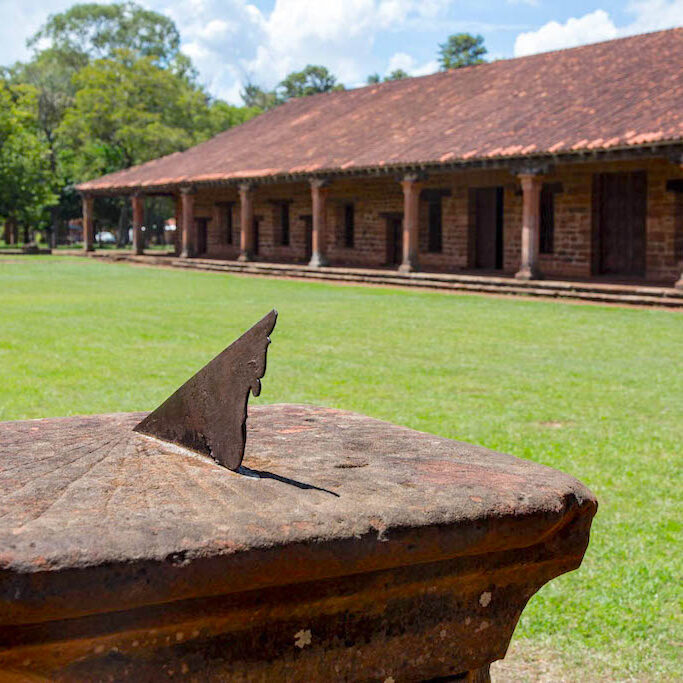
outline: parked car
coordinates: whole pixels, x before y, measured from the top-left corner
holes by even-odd
[[[116,244],[117,240],[114,234],[108,231],[101,231],[95,235],[95,239],[96,243],[103,244]]]

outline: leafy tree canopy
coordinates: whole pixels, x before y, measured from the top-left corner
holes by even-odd
[[[180,36],[174,22],[166,16],[144,8],[133,2],[110,4],[86,3],[74,5],[64,12],[50,15],[47,21],[28,41],[29,47],[34,47],[46,41],[51,48],[83,55],[90,59],[112,58],[117,50],[125,49],[142,57],[152,57],[159,65],[167,67],[175,63],[180,57]]]
[[[408,73],[404,70],[399,68],[394,70],[388,74],[385,78],[385,82],[391,81],[402,80],[410,77]]]
[[[411,76],[404,70],[399,68],[394,70],[387,75],[382,79],[378,73],[371,74],[367,77],[366,82],[368,85],[377,84],[381,83],[382,81],[387,82],[409,78]]]
[[[280,104],[278,97],[275,91],[269,91],[249,81],[244,86],[240,94],[244,102],[247,107],[254,107],[264,111],[271,109]]]
[[[307,65],[302,71],[290,73],[277,87],[277,92],[279,100],[283,102],[293,98],[301,97],[326,92],[344,90],[344,86],[337,83],[336,77],[332,75],[326,67],[318,65]]]
[[[223,102],[212,102],[202,90],[168,70],[160,67],[152,57],[137,58],[134,52],[117,49],[111,58],[99,59],[82,69],[74,79],[77,90],[73,105],[68,109],[58,130],[64,157],[74,179],[85,179],[144,162],[159,156],[184,149],[254,115],[258,110],[233,107]]]
[[[487,52],[482,35],[473,36],[467,33],[460,33],[449,36],[446,42],[439,45],[438,59],[442,70],[446,70],[484,63],[485,59],[483,57]]]
[[[3,78],[0,82],[0,217],[23,223],[30,223],[41,219],[47,207],[55,201],[49,161],[49,150],[40,132],[36,89],[26,85],[14,85]]]

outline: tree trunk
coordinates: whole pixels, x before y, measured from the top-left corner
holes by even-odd
[[[29,227],[27,224],[23,224],[23,241],[24,245],[28,244],[30,240],[29,237]]]

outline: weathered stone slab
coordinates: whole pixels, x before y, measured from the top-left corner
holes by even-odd
[[[250,408],[244,475],[229,471],[207,457],[132,431],[145,414],[138,413],[0,423],[0,676],[31,674],[57,679],[189,677],[253,680],[425,679],[477,671],[485,677],[489,662],[503,657],[518,618],[529,597],[548,580],[579,565],[588,542],[589,527],[597,505],[592,493],[574,478],[538,464],[343,411],[308,406],[280,405]]]

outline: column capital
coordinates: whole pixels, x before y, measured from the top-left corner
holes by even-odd
[[[309,179],[309,181],[311,188],[321,189],[329,187],[331,183],[330,179],[326,177],[314,177]]]
[[[185,195],[191,195],[196,194],[196,188],[192,185],[184,185],[180,187],[180,194]]]
[[[533,161],[528,161],[512,163],[509,168],[509,170],[513,175],[522,176],[540,176],[547,175],[553,170],[553,165],[550,161],[542,160]]]
[[[257,184],[253,182],[242,182],[238,184],[238,190],[240,193],[244,193],[253,191],[257,186]]]
[[[399,182],[403,185],[404,183],[413,184],[417,184],[426,181],[429,175],[424,172],[416,171],[412,171],[406,173],[399,177]]]
[[[135,189],[137,190],[133,190],[130,194],[131,198],[144,198],[144,193],[139,189]]]

